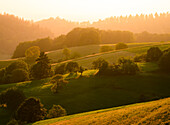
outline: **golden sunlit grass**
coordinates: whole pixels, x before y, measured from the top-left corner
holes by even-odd
[[[120,107],[107,109],[90,112],[69,116],[53,119],[42,121],[32,124],[34,125],[80,125],[125,125],[125,124],[128,125],[134,124],[139,125],[147,124],[147,125],[151,124],[154,125],[158,125],[168,123],[170,122],[170,98],[166,98],[168,99],[163,99],[161,100],[138,104],[125,106],[126,107]]]

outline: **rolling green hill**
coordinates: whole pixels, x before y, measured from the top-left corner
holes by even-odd
[[[169,93],[170,86],[169,82],[170,80],[170,76],[166,74],[158,73],[152,73],[159,68],[156,63],[138,63],[142,72],[133,76],[126,76],[102,77],[92,76],[98,71],[94,70],[88,70],[83,73],[83,77],[79,77],[75,75],[71,76],[67,74],[64,75],[65,78],[69,80],[69,82],[67,86],[57,94],[53,94],[50,89],[53,84],[48,84],[50,78],[39,80],[16,83],[10,84],[0,85],[0,92],[10,87],[15,86],[23,90],[23,91],[27,97],[35,97],[40,98],[41,102],[44,104],[45,108],[50,109],[53,104],[58,104],[65,108],[69,115],[101,109],[125,105],[135,103],[152,100],[168,97],[170,96],[170,91]],[[99,57],[102,57],[112,63],[118,58],[122,56],[133,56],[139,53],[143,53],[143,48],[147,50],[148,46],[153,46],[153,44],[149,45],[131,44],[133,47],[128,49],[103,53],[98,53],[81,57],[77,59],[73,59],[85,67],[91,68],[91,62]],[[1,108],[0,109],[0,124],[6,124],[9,120],[11,116],[9,112]],[[160,43],[164,45],[158,45],[163,50],[170,47],[170,43]],[[4,65],[11,62],[1,61]],[[92,51],[88,53],[84,53],[84,55],[88,54],[93,52]],[[55,54],[51,58],[54,56],[57,51],[51,53]],[[134,48],[138,45],[138,49]],[[14,61],[13,59],[8,61]],[[81,50],[83,49],[77,48]]]
[[[85,113],[77,114],[63,117],[40,121],[33,124],[31,125],[90,125],[102,125],[113,125],[118,124],[116,125],[139,124],[146,125],[150,124],[155,125],[165,124],[163,125],[170,123],[170,98],[165,98],[167,99],[162,99],[157,101],[153,101],[144,103],[139,103],[131,105],[124,106],[94,111],[89,112]]]

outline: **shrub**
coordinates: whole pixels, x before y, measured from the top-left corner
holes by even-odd
[[[113,47],[111,46],[101,46],[100,48],[100,52],[106,52],[114,50],[113,49]]]
[[[124,74],[131,75],[136,74],[139,70],[139,68],[137,64],[132,61],[134,60],[129,59],[121,58],[118,60],[119,66],[120,64],[121,73]]]
[[[67,86],[65,85],[69,82],[67,81],[62,79],[56,80],[53,79],[49,82],[54,84],[53,85],[51,88],[51,91],[54,93],[56,93],[60,90],[65,86]]]
[[[159,61],[159,66],[162,71],[170,73],[170,51],[166,52],[162,55],[162,56]]]
[[[46,54],[43,52],[42,51],[39,57],[36,61],[37,61],[31,68],[31,69],[30,73],[31,71],[31,76],[35,79],[41,79],[46,78],[50,76],[52,76],[52,71],[50,63],[50,60],[48,58],[47,54]]]
[[[124,49],[128,48],[127,44],[123,43],[118,43],[117,45],[116,43],[115,49],[117,50]]]
[[[28,80],[29,80],[29,74],[26,70],[22,69],[17,69],[13,71],[12,74],[10,82],[14,83],[18,82],[22,82]]]
[[[59,105],[53,105],[53,106],[49,111],[47,115],[48,118],[54,118],[61,117],[67,115],[66,110]]]
[[[66,63],[62,63],[62,64],[56,66],[55,69],[55,74],[64,74],[66,71],[65,66],[66,68]]]
[[[68,62],[66,66],[66,71],[68,71],[70,73],[79,71],[79,64],[76,62],[71,62],[73,61],[69,62]]]
[[[81,73],[81,77],[82,75],[85,70],[82,66],[80,66],[79,71]]]
[[[141,55],[136,55],[134,58],[134,62],[142,62],[146,61],[146,54],[139,54]]]
[[[147,61],[152,62],[158,61],[162,55],[162,51],[157,47],[151,47],[147,52],[147,58],[146,56]]]
[[[41,103],[39,99],[31,97],[31,98],[26,99],[19,107],[16,112],[16,116],[17,120],[19,120],[23,122],[31,123],[36,121],[43,120],[46,115],[46,110]]]
[[[20,104],[24,101],[26,97],[25,97],[23,92],[20,90],[16,88],[8,88],[8,89],[2,92],[1,91],[0,98],[0,104],[5,104],[7,105],[7,109],[11,110],[13,111],[17,109]]]

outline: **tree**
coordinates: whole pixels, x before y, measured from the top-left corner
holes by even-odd
[[[12,74],[10,82],[14,83],[18,82],[22,82],[28,80],[29,80],[29,74],[26,70],[22,69],[17,69],[13,71]]]
[[[165,52],[162,56],[159,61],[159,66],[162,71],[170,73],[170,51],[166,51],[168,52]]]
[[[147,52],[147,58],[146,56],[147,61],[151,61],[152,62],[153,61],[154,62],[159,60],[162,55],[162,51],[157,47],[151,47]]]
[[[55,70],[55,74],[64,74],[66,71],[65,66],[66,68],[66,63],[63,63],[59,65],[56,65]]]
[[[100,52],[105,52],[112,51],[113,50],[112,46],[101,46],[100,48]]]
[[[0,104],[5,104],[7,105],[7,109],[14,111],[19,107],[19,106],[25,99],[26,98],[23,92],[17,88],[9,88],[7,89],[2,92],[1,91],[0,98]]]
[[[31,68],[31,76],[35,79],[41,79],[46,78],[52,75],[52,71],[50,63],[50,58],[49,60],[47,54],[43,53],[45,52],[41,52],[39,58],[35,61],[37,61]]]
[[[60,90],[65,86],[67,86],[65,85],[69,82],[67,81],[62,78],[60,79],[53,79],[49,82],[53,84],[52,88],[51,86],[51,91],[54,93],[56,93]]]
[[[66,71],[70,72],[68,73],[77,72],[79,69],[79,64],[76,62],[74,62],[70,61],[72,62],[68,62],[66,66]]]
[[[38,46],[33,46],[29,48],[25,51],[25,56],[27,61],[31,62],[35,62],[35,60],[39,57],[40,53],[40,47]]]
[[[102,58],[98,58],[98,59],[92,62],[93,68],[95,69],[99,69],[99,71],[102,71],[108,68],[109,63],[104,59]]]
[[[117,50],[124,49],[128,48],[127,44],[123,43],[118,43],[117,45],[116,43],[115,49]]]
[[[39,99],[31,97],[31,98],[26,99],[19,107],[16,112],[16,116],[17,120],[19,120],[23,122],[31,123],[36,121],[43,120],[45,118],[46,114],[46,110],[41,103]]]
[[[28,71],[28,64],[23,61],[16,61],[12,63],[7,67],[6,68],[6,74],[12,74],[13,71],[17,69],[23,69],[27,71]]]
[[[47,115],[48,118],[54,118],[61,117],[67,115],[66,110],[59,105],[53,105],[53,106],[49,111]]]
[[[68,48],[64,48],[62,54],[63,52],[63,56],[64,55],[66,60],[70,58],[70,50]]]
[[[123,74],[132,75],[136,74],[139,70],[139,68],[137,64],[132,61],[134,60],[124,58],[120,58],[118,61],[119,66],[120,64],[121,73]]]

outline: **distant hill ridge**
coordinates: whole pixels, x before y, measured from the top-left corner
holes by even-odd
[[[137,33],[145,31],[152,33],[160,33],[158,34],[170,33],[170,13],[166,12],[168,13],[160,13],[158,16],[158,13],[146,15],[141,14],[141,15],[136,14],[135,16],[130,15],[128,16],[123,16],[115,17],[117,16],[107,18],[103,20],[99,20],[95,22],[91,23],[87,21],[88,22],[80,22],[82,23],[76,22],[68,21],[64,19],[58,18],[60,17],[55,18],[51,18],[43,20],[37,22],[35,23],[40,25],[40,27],[41,27],[50,29],[54,34],[55,38],[56,37],[62,34],[66,34],[71,30],[76,27],[82,27],[80,28],[91,27],[98,28],[102,30],[114,30],[129,31],[135,33]]]
[[[7,54],[5,53],[11,54],[14,50],[18,44],[19,43],[25,41],[33,40],[35,39],[47,37],[49,36],[52,37],[53,35],[50,31],[44,28],[42,28],[32,22],[24,20],[24,19],[17,17],[13,15],[5,14],[0,14],[0,53],[2,53]]]

